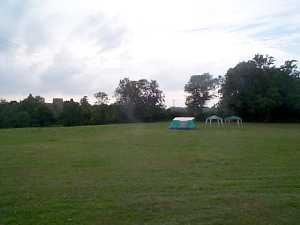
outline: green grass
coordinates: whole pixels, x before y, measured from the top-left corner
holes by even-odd
[[[300,224],[300,124],[248,124],[243,128],[206,128],[202,127],[192,131],[168,131],[168,123],[153,123],[151,124],[132,124],[62,128],[37,128],[0,130],[0,224],[7,225],[13,224],[26,225],[66,225],[70,224],[87,225],[126,225],[130,224],[165,225],[193,225],[197,224],[232,225],[269,225],[291,225]]]

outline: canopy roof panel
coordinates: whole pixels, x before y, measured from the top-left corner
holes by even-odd
[[[205,119],[208,120],[224,120],[220,117],[215,115],[213,115],[207,118]]]
[[[225,120],[241,120],[243,119],[237,116],[228,116],[230,117],[226,117]]]
[[[196,118],[192,117],[176,117],[172,120],[183,121],[188,121],[193,120]]]

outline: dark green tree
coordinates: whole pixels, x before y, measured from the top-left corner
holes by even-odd
[[[63,105],[63,109],[61,115],[61,120],[63,125],[66,126],[73,126],[80,125],[82,124],[81,115],[81,108],[79,103],[74,101],[73,99],[70,99],[70,101],[65,101]]]
[[[219,83],[219,78],[213,78],[212,74],[207,73],[205,73],[201,75],[193,75],[185,86],[184,89],[188,94],[187,98],[186,99],[186,104],[190,112],[195,113],[193,114],[201,113],[203,108],[207,102],[208,101],[212,99],[215,95],[214,91],[215,91]]]
[[[49,108],[45,102],[45,98],[38,96],[33,97],[31,93],[27,98],[20,102],[20,111],[26,112],[29,115],[30,119],[30,125],[33,126],[47,126],[54,122],[54,117],[53,113],[50,108]]]
[[[220,104],[225,111],[240,115],[245,119],[255,121],[280,121],[295,118],[297,114],[297,101],[299,101],[299,80],[295,74],[297,74],[296,68],[293,62],[296,61],[287,61],[287,63],[279,68],[274,65],[274,58],[269,56],[257,55],[253,59],[246,62],[242,62],[227,71],[221,90],[222,95],[222,99]]]
[[[80,115],[81,123],[81,124],[86,125],[90,124],[91,120],[92,110],[92,108],[89,102],[88,103],[88,98],[89,97],[85,96],[80,100],[81,117]]]
[[[28,113],[24,111],[22,111],[19,103],[15,101],[10,102],[2,101],[0,103],[0,127],[3,128],[25,127],[27,127],[31,125],[31,119]]]
[[[104,92],[98,91],[100,92],[95,93],[94,96],[96,99],[96,103],[97,105],[108,104],[109,99],[107,94]]]
[[[122,112],[127,115],[127,119],[131,121],[135,121],[139,120],[146,121],[152,121],[156,119],[161,113],[164,109],[164,97],[163,93],[159,88],[158,83],[154,80],[149,81],[145,79],[143,79],[136,81],[132,81],[127,78],[122,79],[124,80],[120,80],[119,86],[117,88],[115,92],[116,99],[118,104],[122,106]]]

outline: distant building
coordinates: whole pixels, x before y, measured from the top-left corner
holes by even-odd
[[[63,98],[53,98],[52,106],[55,113],[59,113],[62,112],[63,106]]]
[[[53,98],[53,103],[54,105],[58,105],[63,104],[63,98]]]

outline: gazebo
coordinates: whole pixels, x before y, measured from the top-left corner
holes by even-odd
[[[236,122],[238,126],[239,125],[242,125],[242,118],[241,118],[237,116],[228,116],[230,117],[226,117],[224,120],[226,124],[228,123],[229,124],[233,122]]]
[[[219,125],[223,125],[223,119],[221,117],[215,115],[211,116],[207,118],[206,117],[205,124],[212,124],[212,122],[215,122]]]

